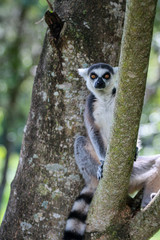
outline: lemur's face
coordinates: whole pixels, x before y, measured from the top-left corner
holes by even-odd
[[[88,68],[83,69],[79,69],[78,71],[81,77],[82,76],[86,81],[86,83],[89,90],[93,92],[98,91],[105,92],[106,90],[109,86],[114,84],[115,77],[115,73],[117,72],[118,68],[111,67],[110,65],[102,63],[97,63]],[[113,84],[111,84],[112,82]]]

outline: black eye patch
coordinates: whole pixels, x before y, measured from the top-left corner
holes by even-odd
[[[109,72],[106,72],[102,77],[107,80],[110,79],[110,75],[111,76]]]
[[[91,79],[93,80],[97,78],[98,77],[97,74],[93,73],[91,73],[90,76]]]

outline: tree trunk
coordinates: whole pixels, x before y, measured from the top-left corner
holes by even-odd
[[[56,0],[54,8],[57,14],[47,12],[46,17],[46,21],[49,26],[44,42],[43,48],[33,87],[32,102],[28,120],[24,132],[24,137],[22,145],[20,160],[17,172],[11,187],[11,193],[9,202],[5,216],[0,231],[0,240],[7,240],[22,239],[31,240],[50,239],[57,240],[61,239],[67,215],[75,198],[78,194],[82,185],[81,177],[75,163],[73,152],[73,147],[75,136],[80,133],[84,133],[83,114],[84,104],[87,94],[85,83],[79,80],[77,73],[77,69],[91,63],[102,62],[106,62],[114,66],[118,64],[119,56],[125,5],[125,1],[116,1],[108,2],[107,0],[101,1],[76,1],[68,0],[60,1]]]

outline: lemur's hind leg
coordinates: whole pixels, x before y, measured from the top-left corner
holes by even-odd
[[[74,146],[74,150],[75,154],[76,162],[84,179],[86,183],[86,184],[90,183],[93,178],[97,179],[97,173],[98,167],[100,164],[100,163],[96,154],[90,142],[87,138],[83,136],[80,136],[76,138]]]
[[[153,156],[147,156],[149,157],[144,156],[138,157],[136,162],[134,162],[134,163],[130,179],[129,189],[129,193],[134,193],[132,192],[138,191],[143,188],[144,188],[144,192],[141,206],[144,207],[150,202],[152,193],[156,192],[159,190],[160,186],[160,176],[159,178],[160,172],[160,155],[157,155]],[[158,178],[158,182],[157,180]]]
[[[154,171],[155,171],[153,175],[149,177],[147,181],[144,186],[143,198],[142,200],[141,207],[144,208],[147,204],[148,206],[148,204],[157,193],[159,191],[160,187],[160,157],[155,160],[155,164],[153,165]]]

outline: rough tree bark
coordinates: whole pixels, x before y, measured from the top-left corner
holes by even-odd
[[[44,42],[44,44],[33,87],[32,102],[30,111],[24,134],[19,165],[15,178],[11,186],[11,194],[7,210],[0,231],[0,240],[6,240],[23,239],[30,240],[51,239],[56,240],[61,239],[66,218],[73,202],[81,187],[82,183],[79,172],[76,167],[73,152],[73,143],[76,135],[84,132],[82,113],[84,108],[84,103],[87,93],[85,83],[79,80],[76,69],[97,62],[106,62],[114,66],[118,64],[125,7],[125,1],[120,1],[114,0],[110,2],[107,0],[102,1],[90,0],[80,1],[82,0],[58,0],[54,2],[54,9],[61,19],[59,19],[55,13],[46,13],[46,21],[49,26]]]

